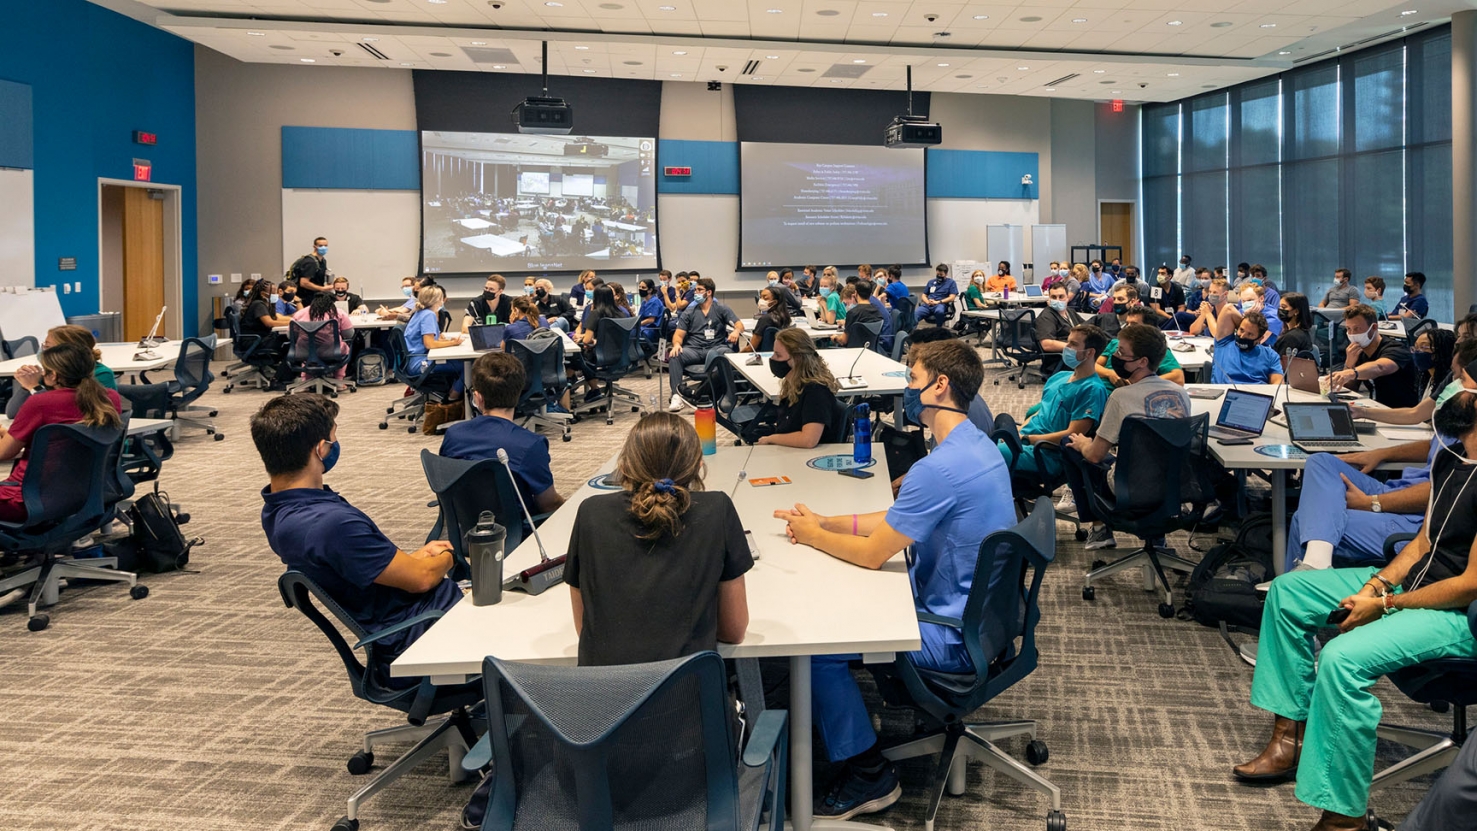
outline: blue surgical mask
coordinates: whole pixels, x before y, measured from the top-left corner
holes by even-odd
[[[820,295],[823,297],[829,297],[833,290],[829,287],[821,287],[819,290]]]
[[[1432,368],[1434,361],[1434,357],[1431,352],[1413,351],[1411,353],[1412,360],[1416,368],[1422,372],[1427,372]]]
[[[1254,277],[1250,279],[1251,283],[1258,286],[1263,286],[1264,282],[1262,278],[1256,278]]]
[[[774,287],[779,285],[779,281],[777,280],[771,280],[766,284],[770,287]]]
[[[525,286],[524,291],[525,295],[531,295],[535,294],[536,290],[535,286]]]
[[[414,290],[413,286],[402,286],[402,293],[405,297],[409,297],[413,296]]]
[[[334,441],[331,445],[329,452],[322,460],[325,473],[329,472],[336,464],[340,455],[340,445],[338,441]]]
[[[1066,309],[1066,304],[1065,300],[1053,299],[1048,301],[1049,308],[1059,312],[1064,312]]]
[[[1063,350],[1061,354],[1063,364],[1070,369],[1074,369],[1078,367],[1080,363],[1080,357],[1075,349],[1068,348]]]
[[[316,251],[319,256],[325,256],[328,252],[328,245],[317,246]]]
[[[273,304],[280,302],[280,297],[277,293],[270,294],[270,299]]]
[[[906,419],[912,423],[922,425],[921,417],[925,408],[921,398],[922,390],[906,387],[903,394],[904,408]]]
[[[701,304],[706,301],[707,297],[705,292],[694,292],[693,298],[696,303]]]

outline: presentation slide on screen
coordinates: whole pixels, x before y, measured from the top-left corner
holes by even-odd
[[[920,149],[891,149],[880,146],[827,145],[743,142],[740,149],[741,230],[740,263],[741,268],[766,268],[806,263],[827,264],[883,263],[916,264],[927,263],[924,150]]]
[[[655,164],[655,138],[583,136],[547,136],[493,133],[422,132],[423,260],[426,273],[461,274],[504,272],[511,278],[526,272],[639,269],[657,268]]]

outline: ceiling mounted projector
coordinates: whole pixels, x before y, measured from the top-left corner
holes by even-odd
[[[884,138],[884,146],[891,148],[914,148],[934,146],[942,143],[942,127],[937,123],[929,122],[925,116],[914,115],[912,111],[911,66],[907,66],[908,114],[896,116],[887,129]]]
[[[519,133],[541,135],[568,135],[573,129],[573,108],[562,99],[548,95],[548,58],[547,41],[542,43],[543,95],[530,97],[513,108],[512,116]]]

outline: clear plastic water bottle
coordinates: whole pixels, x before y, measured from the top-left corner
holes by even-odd
[[[853,459],[856,466],[860,467],[870,464],[872,460],[871,424],[869,406],[864,403],[858,405],[855,417]]]

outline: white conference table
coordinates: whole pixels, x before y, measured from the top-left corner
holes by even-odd
[[[1303,469],[1307,455],[1294,447],[1285,424],[1285,415],[1273,416],[1281,422],[1269,420],[1261,436],[1251,445],[1225,445],[1211,436],[1208,440],[1208,448],[1215,459],[1228,470],[1269,470],[1272,490],[1273,562],[1278,573],[1283,572],[1287,542],[1286,471]],[[1431,430],[1418,426],[1381,425],[1374,434],[1359,434],[1362,449],[1381,449],[1430,438]],[[1285,385],[1241,385],[1233,388],[1276,396],[1274,406],[1280,410],[1287,401],[1319,403],[1328,402],[1325,396],[1293,390]],[[1213,427],[1225,397],[1213,399],[1191,398],[1192,415],[1208,413]],[[1192,384],[1187,389],[1213,389],[1223,391],[1233,389],[1232,385]],[[1380,470],[1401,470],[1413,463],[1401,462],[1380,465]],[[1265,447],[1280,448],[1275,455],[1266,455]],[[1381,406],[1370,401],[1371,406]]]
[[[180,342],[168,341],[151,347],[149,351],[154,357],[136,357],[143,353],[136,342],[122,343],[102,343],[97,346],[102,352],[101,363],[111,369],[119,376],[130,375],[154,370],[173,365],[180,356]],[[0,378],[12,377],[24,366],[38,364],[38,356],[30,355],[0,362]]]
[[[705,457],[707,489],[729,491],[745,529],[751,533],[760,556],[745,580],[751,622],[742,644],[719,644],[719,653],[728,658],[788,657],[790,661],[791,820],[796,831],[812,828],[813,783],[810,656],[860,653],[868,663],[890,663],[895,653],[919,650],[921,641],[910,584],[903,558],[895,557],[876,571],[853,566],[810,547],[789,544],[783,523],[773,518],[773,511],[802,501],[821,515],[884,510],[894,502],[885,469],[871,479],[857,480],[807,466],[808,460],[827,455],[851,455],[851,445],[832,444],[808,450],[775,446],[720,447],[715,455]],[[429,676],[435,684],[453,684],[480,675],[483,657],[543,664],[575,664],[578,645],[567,591],[557,587],[535,597],[507,590],[498,605],[478,607],[465,600],[453,607],[391,665],[392,677]],[[616,492],[586,483],[538,528],[550,557],[565,554],[579,504],[592,496]],[[505,559],[504,573],[507,577],[540,561],[536,541],[527,539]],[[738,480],[741,470],[751,479],[781,475],[790,476],[794,485],[759,487]],[[615,468],[613,457],[602,466],[594,481]],[[874,459],[882,466],[883,447],[874,445]],[[846,827],[818,822],[815,827]]]
[[[485,219],[473,217],[474,218],[464,218],[453,220],[456,223],[470,230],[483,230],[492,227],[496,224]]]
[[[401,322],[396,319],[382,319],[375,315],[361,315],[356,314],[348,316],[354,331],[392,328]],[[273,326],[273,332],[288,333],[289,325]]]
[[[170,419],[156,419],[139,418],[131,419],[125,435],[130,436],[137,436],[169,431],[173,431],[176,426],[176,422]],[[0,427],[9,428],[11,421],[7,416],[0,414]]]
[[[870,349],[853,348],[819,349],[819,353],[837,379],[854,374],[867,382],[865,387],[838,390],[837,398],[884,396],[896,396],[894,411],[895,424],[901,428],[905,423],[902,400],[902,394],[908,383],[906,366]],[[772,403],[780,400],[781,380],[773,375],[768,366],[767,360],[773,353],[727,353],[723,357],[731,362],[741,375]],[[748,365],[748,360],[757,354],[762,361],[756,365]]]
[[[1168,337],[1168,347],[1187,374],[1194,371],[1198,375],[1212,363],[1214,344],[1214,339],[1209,337],[1184,336],[1182,337]],[[1208,380],[1207,376],[1201,380]]]
[[[810,320],[806,318],[793,317],[791,328],[796,328],[807,333],[814,341],[829,340],[841,333],[843,329],[817,329],[813,328]],[[753,318],[747,318],[740,321],[744,328],[744,336],[745,340],[756,331],[757,319]]]
[[[493,234],[482,234],[479,235],[461,238],[461,242],[475,248],[483,249],[496,256],[511,256],[524,252],[528,247],[522,243]]]
[[[1021,291],[1013,290],[1008,299],[1002,292],[983,292],[982,296],[986,302],[1010,305],[1046,305],[1050,298],[1044,295],[1039,296],[1030,296]]]

